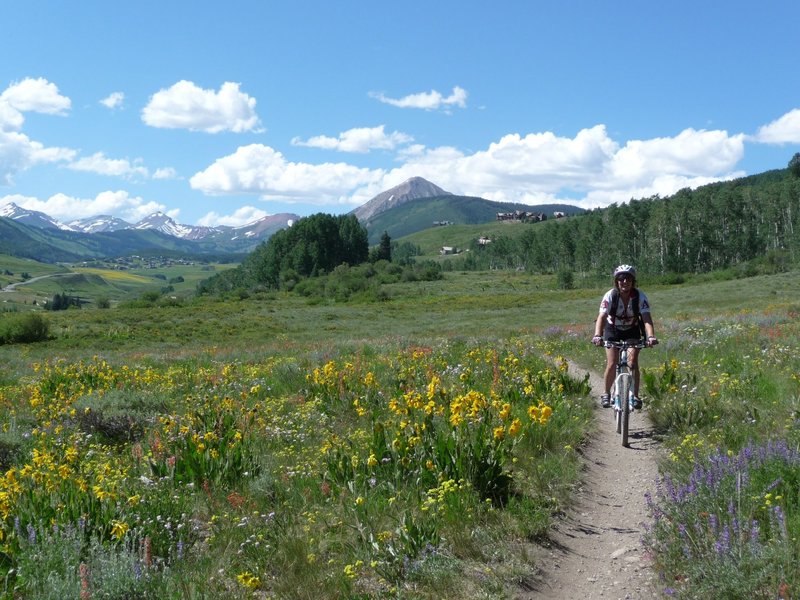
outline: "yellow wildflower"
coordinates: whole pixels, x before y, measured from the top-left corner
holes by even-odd
[[[129,525],[123,521],[114,520],[112,521],[111,536],[120,541],[125,535],[129,529]]]

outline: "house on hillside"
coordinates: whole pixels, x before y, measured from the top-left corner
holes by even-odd
[[[547,219],[546,214],[542,213],[528,211],[516,210],[512,212],[496,212],[496,220],[501,221],[539,222]]]
[[[459,252],[458,251],[457,247],[449,246],[442,246],[440,252],[441,255],[449,255],[456,254]]]

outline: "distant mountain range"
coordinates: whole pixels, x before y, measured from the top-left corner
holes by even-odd
[[[225,226],[211,227],[177,224],[173,219],[161,212],[154,213],[134,224],[129,223],[119,218],[107,215],[101,215],[88,218],[75,220],[65,224],[41,212],[22,208],[11,202],[0,209],[0,216],[33,227],[91,234],[115,232],[122,230],[153,230],[178,238],[188,240],[202,240],[210,238],[220,241],[246,240],[246,245],[251,245],[253,240],[261,241],[261,238],[268,237],[278,230],[289,226],[300,217],[294,214],[285,213],[268,216],[244,226],[236,227]]]
[[[25,209],[12,202],[0,208],[0,252],[47,262],[87,260],[133,254],[242,255],[250,252],[276,232],[290,226],[301,217],[295,214],[285,213],[268,216],[241,227],[205,227],[179,224],[163,213],[157,212],[133,224],[109,215],[102,215],[63,223],[41,212]],[[370,243],[376,243],[385,230],[394,239],[431,227],[439,223],[481,223],[495,220],[498,212],[529,211],[551,214],[558,211],[569,215],[584,211],[574,206],[562,205],[530,206],[455,195],[420,177],[415,177],[379,194],[352,212],[368,230]]]

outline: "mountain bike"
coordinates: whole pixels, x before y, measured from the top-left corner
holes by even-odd
[[[633,348],[643,348],[647,346],[642,340],[606,341],[603,345],[608,348],[613,347],[619,349],[619,354],[616,366],[616,376],[611,394],[617,433],[622,435],[622,445],[628,448],[629,423],[630,415],[634,410],[633,402],[634,396],[633,374],[628,363],[628,349]]]

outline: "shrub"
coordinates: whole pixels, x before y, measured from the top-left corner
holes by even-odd
[[[0,326],[0,344],[25,343],[31,343],[40,341],[44,341],[50,338],[49,322],[41,315],[37,313],[29,312],[19,314],[5,315]]]
[[[574,273],[569,269],[563,268],[558,271],[557,276],[557,285],[558,289],[566,290],[573,289],[574,285]]]

